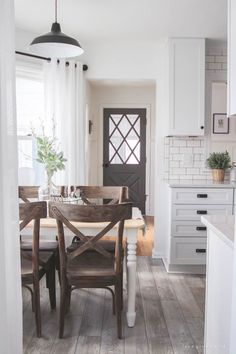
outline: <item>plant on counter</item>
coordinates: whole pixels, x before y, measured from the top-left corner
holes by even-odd
[[[225,171],[226,169],[231,168],[231,160],[228,152],[227,151],[220,153],[221,152],[216,153],[216,152],[211,153],[209,157],[206,161],[207,166],[211,169],[212,169],[212,174],[214,182],[215,181],[220,182],[224,181]]]

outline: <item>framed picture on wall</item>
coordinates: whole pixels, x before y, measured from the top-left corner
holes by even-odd
[[[228,118],[226,113],[214,113],[213,116],[213,134],[229,134],[229,118]]]

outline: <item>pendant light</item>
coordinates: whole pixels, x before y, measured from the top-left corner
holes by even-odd
[[[60,24],[57,21],[57,0],[55,0],[55,21],[52,25],[51,32],[35,38],[31,43],[29,48],[31,52],[37,55],[53,58],[68,58],[77,56],[81,55],[84,51],[77,40],[64,34],[61,30]]]

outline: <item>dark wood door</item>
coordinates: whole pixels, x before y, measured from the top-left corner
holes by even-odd
[[[104,186],[129,186],[129,195],[133,205],[137,207],[145,214],[145,175],[146,153],[146,109],[104,109],[104,142],[103,175],[103,182]]]

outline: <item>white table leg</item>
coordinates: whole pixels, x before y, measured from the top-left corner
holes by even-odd
[[[128,294],[127,315],[127,323],[129,327],[133,327],[135,325],[136,313],[135,309],[136,291],[136,270],[137,266],[136,264],[137,260],[136,251],[137,235],[136,231],[133,230],[132,234],[130,234],[127,238],[127,290]]]

